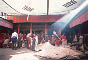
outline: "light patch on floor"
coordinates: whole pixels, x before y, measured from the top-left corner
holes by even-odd
[[[40,60],[34,56],[33,55],[32,53],[25,53],[21,54],[11,55],[12,57],[8,60]]]

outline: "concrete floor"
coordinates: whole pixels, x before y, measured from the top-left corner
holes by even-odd
[[[0,60],[56,60],[58,59],[53,59],[39,56],[36,56],[35,52],[29,49],[24,48],[16,49],[18,50],[13,50],[10,48],[0,48]]]
[[[28,49],[24,48],[22,48],[17,50],[13,50],[10,48],[0,48],[0,60],[40,60],[32,54],[34,54],[34,52]]]
[[[44,57],[36,56],[34,51],[29,50],[31,49],[22,48],[15,50],[10,49],[12,48],[0,48],[0,60],[56,60],[58,59],[53,59]],[[80,60],[88,60],[86,57],[83,59]],[[59,59],[62,60],[64,59]],[[87,55],[87,57],[88,57],[88,56]]]

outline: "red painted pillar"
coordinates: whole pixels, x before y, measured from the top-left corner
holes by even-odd
[[[32,22],[30,25],[30,33],[32,33]]]
[[[18,35],[20,32],[20,23],[18,26]]]
[[[46,40],[47,28],[47,24],[45,24],[45,40]]]

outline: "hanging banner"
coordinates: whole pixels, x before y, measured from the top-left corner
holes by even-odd
[[[47,0],[1,0],[13,9],[18,12],[23,13],[21,14],[26,14],[29,15],[27,14],[32,15],[46,15],[47,13]],[[49,0],[49,15],[53,14],[57,14],[65,12],[70,11],[77,8],[78,7],[86,0]]]

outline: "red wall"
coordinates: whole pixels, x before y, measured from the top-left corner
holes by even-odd
[[[49,17],[45,16],[29,16],[29,17],[28,21],[27,20],[27,16],[18,16],[20,17],[14,16],[9,16],[8,15],[7,20],[13,20],[13,23],[19,23],[24,22],[55,22],[60,19],[60,18],[64,16],[65,15],[61,15],[57,16],[47,16]]]
[[[72,22],[71,24],[70,22],[70,28],[71,28],[79,24],[81,24],[87,21],[88,21],[88,11],[86,12],[73,21]],[[80,11],[80,13],[81,13],[81,12]]]
[[[0,19],[0,26],[7,27],[13,29],[13,25],[6,21],[2,19]]]

